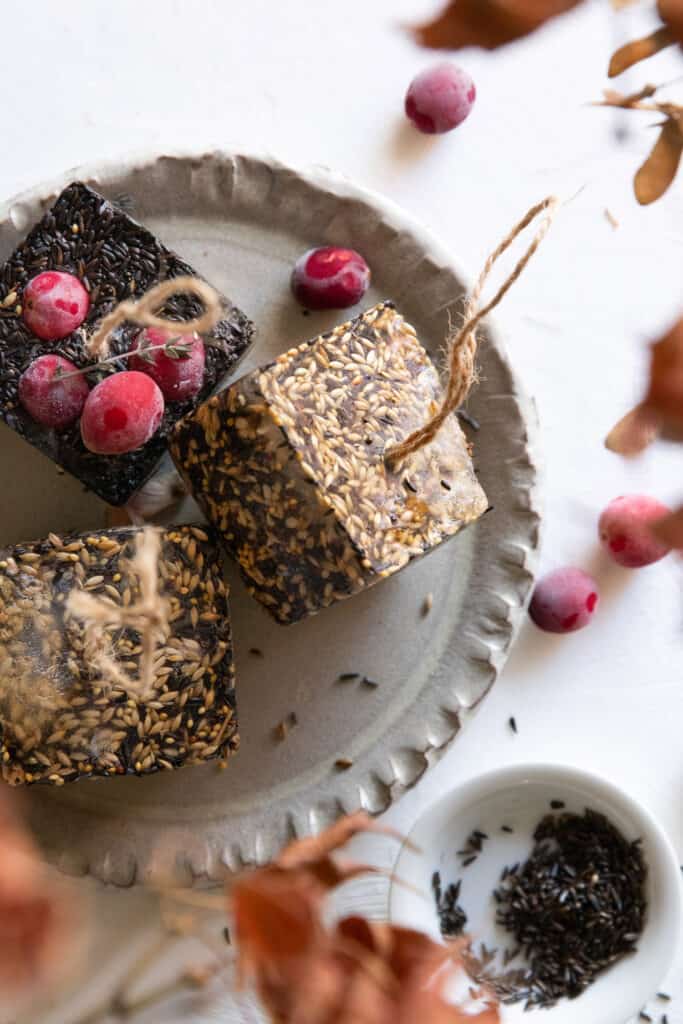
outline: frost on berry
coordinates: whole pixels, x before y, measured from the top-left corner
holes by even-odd
[[[67,337],[82,324],[89,310],[90,300],[88,293],[79,279],[73,275],[62,271],[45,271],[32,279],[24,288],[22,299],[22,313],[24,321],[31,332],[43,341],[56,341]]]
[[[470,76],[461,68],[451,62],[442,62],[423,71],[414,78],[409,87],[405,99],[405,113],[420,131],[427,134],[438,134],[447,132],[458,126],[469,116],[476,97],[476,89]]]
[[[90,389],[84,376],[72,362],[57,354],[46,354],[35,359],[21,375],[18,385],[18,394],[21,405],[34,421],[47,428],[61,429],[67,426],[79,418]]]
[[[165,406],[163,396],[157,384],[151,377],[137,371],[122,371],[104,379],[92,389],[84,406],[81,418],[81,434],[84,446],[94,453],[108,455],[121,454],[139,449],[154,435],[162,420]]]
[[[599,599],[597,584],[592,577],[578,568],[564,567],[549,573],[539,580],[534,590],[529,608],[530,616],[537,626],[543,630],[556,633],[565,633],[578,630],[588,625],[596,609]]]
[[[652,524],[670,513],[670,509],[658,500],[646,495],[633,494],[617,497],[606,506],[599,519],[599,535],[602,545],[616,563],[627,568],[640,568],[656,562],[669,553],[669,547],[656,538],[651,531]]]
[[[130,368],[148,375],[156,382],[168,402],[179,401],[196,396],[201,389],[204,381],[206,359],[204,342],[198,334],[184,334],[165,329],[147,328],[137,335],[131,346]]]

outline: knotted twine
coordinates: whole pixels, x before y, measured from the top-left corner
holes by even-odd
[[[463,324],[456,334],[448,337],[448,380],[442,404],[435,414],[421,427],[417,429],[401,442],[386,450],[384,457],[387,463],[394,464],[422,448],[433,440],[449,415],[463,404],[476,378],[477,326],[498,305],[515,281],[519,278],[548,231],[559,203],[556,197],[550,196],[533,206],[488,257],[465,307]],[[478,308],[482,291],[494,264],[531,222],[545,210],[545,215],[532,241],[507,278],[489,302]]]
[[[103,320],[86,345],[90,356],[100,359],[108,354],[110,336],[116,328],[127,322],[143,327],[180,330],[185,334],[196,333],[201,334],[210,331],[225,314],[221,298],[213,288],[201,279],[186,275],[165,280],[153,287],[138,299],[121,301]],[[191,320],[183,321],[171,320],[155,313],[170,297],[180,293],[190,293],[204,305],[204,314]]]

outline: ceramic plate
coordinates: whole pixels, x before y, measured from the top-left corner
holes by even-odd
[[[49,854],[63,870],[126,886],[171,868],[177,885],[219,876],[248,862],[266,862],[289,838],[318,831],[342,813],[362,807],[377,814],[416,780],[455,737],[466,715],[487,694],[506,658],[532,584],[539,529],[533,444],[534,416],[493,331],[481,347],[481,383],[468,404],[481,429],[472,434],[477,472],[495,510],[433,554],[367,592],[292,627],[279,627],[247,595],[232,566],[229,570],[238,677],[242,748],[225,772],[209,765],[151,777],[85,781],[61,788],[35,787],[25,792],[27,810]],[[119,166],[78,169],[7,204],[0,213],[0,258],[5,258],[66,182],[81,178],[111,197],[124,193],[132,199],[134,214],[250,315],[257,325],[257,339],[239,374],[342,320],[339,313],[304,314],[291,298],[288,281],[293,261],[306,247],[330,242],[360,249],[373,269],[373,286],[364,304],[389,297],[413,323],[426,347],[438,358],[450,317],[460,312],[464,284],[449,252],[394,205],[323,169],[297,171],[268,158],[212,152],[201,156],[160,156]],[[0,427],[0,475],[13,482],[12,497],[0,509],[0,544],[31,539],[55,532],[104,526],[106,507],[8,430]],[[274,737],[274,728],[293,710],[300,724],[282,741]],[[376,688],[335,681],[349,671],[367,675],[379,684]],[[420,614],[427,593],[434,599],[430,614]],[[345,772],[334,767],[340,757],[354,762]]]

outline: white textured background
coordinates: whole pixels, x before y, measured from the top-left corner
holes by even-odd
[[[683,591],[679,567],[673,558],[634,575],[606,564],[595,548],[595,521],[603,504],[620,492],[639,489],[672,501],[683,499],[683,449],[661,447],[629,466],[601,448],[605,431],[640,392],[646,342],[682,308],[683,179],[655,206],[641,210],[632,196],[631,177],[654,138],[651,115],[590,109],[604,85],[608,55],[619,43],[648,29],[652,19],[646,8],[613,15],[606,0],[595,0],[526,41],[491,55],[468,50],[457,57],[474,77],[479,95],[471,119],[448,137],[420,138],[401,119],[403,95],[411,77],[435,57],[413,45],[400,26],[435,10],[429,0],[238,0],[32,0],[31,4],[8,4],[3,18],[1,195],[4,199],[73,165],[150,149],[232,147],[270,151],[288,162],[326,164],[392,197],[443,237],[472,276],[499,237],[530,204],[550,191],[575,199],[563,209],[530,274],[509,296],[497,318],[527,387],[537,397],[545,455],[546,511],[543,568],[571,562],[593,570],[602,584],[602,605],[590,630],[560,639],[526,628],[498,685],[444,760],[386,816],[394,825],[407,830],[420,810],[461,778],[508,761],[563,760],[604,773],[647,804],[661,820],[683,857],[682,777],[683,773]],[[92,988],[80,991],[78,1003],[84,1007],[113,971],[145,945],[153,925],[148,898],[138,892],[94,892],[97,907]],[[624,90],[681,76],[681,58],[670,52],[624,76]],[[146,1015],[145,1024],[227,1019],[221,1008],[193,1011],[185,1003]],[[683,988],[672,979],[678,997],[667,1011],[672,1024],[683,1022]],[[51,1024],[70,1024],[76,1011],[63,1006],[48,1017]],[[387,847],[375,840],[368,848],[382,860]],[[513,738],[505,723],[514,713],[520,734]],[[603,214],[607,206],[621,225],[614,231]],[[617,143],[618,126],[628,135]]]

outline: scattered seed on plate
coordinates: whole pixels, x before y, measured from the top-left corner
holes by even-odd
[[[251,647],[248,651],[249,654],[255,657],[263,658],[264,655],[261,649],[255,647]]]
[[[507,825],[502,825],[500,830],[506,833],[513,833],[513,828]]]
[[[421,616],[425,617],[429,614],[432,609],[433,605],[433,597],[432,593],[428,593],[424,599],[421,608]]]
[[[349,758],[339,758],[335,760],[334,765],[338,770],[342,771],[350,769],[353,765],[353,760]]]
[[[558,799],[554,799],[550,801],[550,807],[555,810],[559,810],[565,808],[565,802]]]
[[[366,676],[364,676],[362,680],[362,684],[367,687],[373,688],[377,688],[380,684],[378,682]]]
[[[513,733],[517,734],[518,730],[516,720],[514,716],[511,716],[508,722],[509,726]]]
[[[666,1002],[671,1001],[671,996],[664,992],[659,992],[656,994],[656,998],[661,1001]]]
[[[337,678],[337,682],[349,682],[354,681],[360,678],[360,674],[355,672],[348,672],[340,674]]]

